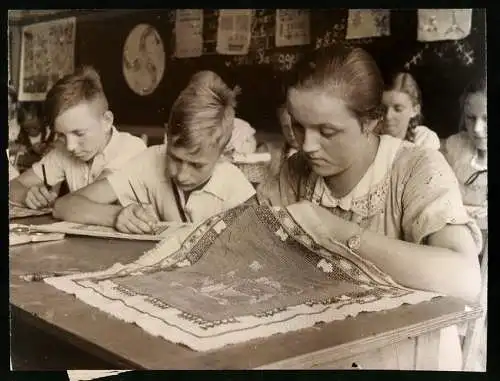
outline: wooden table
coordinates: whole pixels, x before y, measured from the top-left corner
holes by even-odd
[[[208,352],[195,352],[184,346],[172,343],[146,333],[138,327],[116,319],[43,282],[27,282],[20,279],[20,275],[38,271],[53,271],[70,270],[93,271],[102,270],[119,261],[123,263],[134,261],[146,250],[152,247],[153,243],[100,239],[81,237],[68,237],[63,241],[18,246],[10,249],[10,292],[13,321],[12,325],[13,337],[17,326],[30,327],[35,331],[43,331],[59,343],[77,348],[97,358],[94,368],[113,367],[112,369],[191,369],[316,368],[344,369],[353,367],[385,369],[436,369],[439,338],[439,329],[465,321],[478,318],[482,313],[479,307],[465,312],[462,301],[452,298],[439,298],[416,305],[407,305],[391,310],[372,313],[360,313],[357,317],[318,325],[310,328],[235,345]],[[60,359],[57,368],[62,369],[83,367],[89,369],[89,364],[69,364]],[[15,221],[21,223],[46,223],[50,221],[48,216]]]

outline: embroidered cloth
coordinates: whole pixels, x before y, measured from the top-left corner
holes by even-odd
[[[227,345],[310,327],[320,321],[327,322],[357,315],[360,311],[378,311],[397,307],[404,303],[416,303],[434,298],[437,294],[413,290],[400,286],[376,267],[328,236],[328,221],[320,220],[314,210],[320,206],[305,201],[284,208],[252,205],[243,205],[212,217],[196,227],[187,227],[176,235],[165,239],[135,262],[127,265],[117,264],[104,271],[44,279],[48,283],[63,291],[76,295],[79,299],[116,317],[139,326],[149,333],[200,351],[212,350]],[[313,232],[319,224],[323,227]]]

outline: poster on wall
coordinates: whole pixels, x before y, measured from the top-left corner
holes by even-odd
[[[250,45],[252,19],[253,13],[253,9],[221,9],[219,13],[216,49],[217,53],[227,55],[243,55],[248,54]]]
[[[310,43],[310,14],[309,10],[303,9],[276,9],[276,27],[275,42],[277,47],[302,45],[306,45]]]
[[[180,58],[198,57],[202,55],[203,49],[203,9],[176,9],[175,32],[175,57]]]
[[[130,32],[125,42],[123,50],[123,73],[127,84],[137,95],[144,96],[152,94],[156,89],[163,78],[165,69],[165,52],[163,42],[157,30],[152,26],[148,24],[138,24]]]
[[[418,30],[417,37],[418,41],[433,41],[456,40],[462,39],[470,35],[471,29],[472,9],[418,9]]]
[[[74,71],[75,61],[75,49],[76,17],[62,19],[29,25],[22,28],[21,57],[21,62],[19,96],[19,101],[41,101],[45,99],[45,95],[54,84],[65,75],[70,74]]]
[[[357,39],[377,37],[388,36],[390,35],[390,9],[349,9],[346,35],[346,39]]]

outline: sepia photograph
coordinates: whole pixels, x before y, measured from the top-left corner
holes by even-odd
[[[28,9],[8,11],[8,119],[10,362],[11,371],[51,371],[62,380],[83,381],[143,370],[310,369],[487,372],[488,203],[486,9],[266,9]]]

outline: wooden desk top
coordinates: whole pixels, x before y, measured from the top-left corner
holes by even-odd
[[[295,357],[334,348],[328,355],[337,358],[341,358],[384,346],[467,320],[477,318],[481,313],[480,308],[465,312],[463,302],[453,298],[439,298],[416,305],[405,305],[396,309],[372,313],[360,313],[357,317],[318,325],[310,328],[229,346],[209,352],[196,352],[188,348],[145,333],[141,328],[121,321],[43,282],[24,282],[19,276],[31,272],[72,270],[91,271],[104,270],[118,261],[125,263],[133,261],[154,244],[150,242],[100,239],[84,237],[68,237],[63,241],[31,244],[10,248],[10,300],[14,312],[38,327],[63,337],[84,350],[114,364],[117,368],[152,369],[251,369]],[[21,223],[49,223],[50,217],[38,217],[15,221]]]

